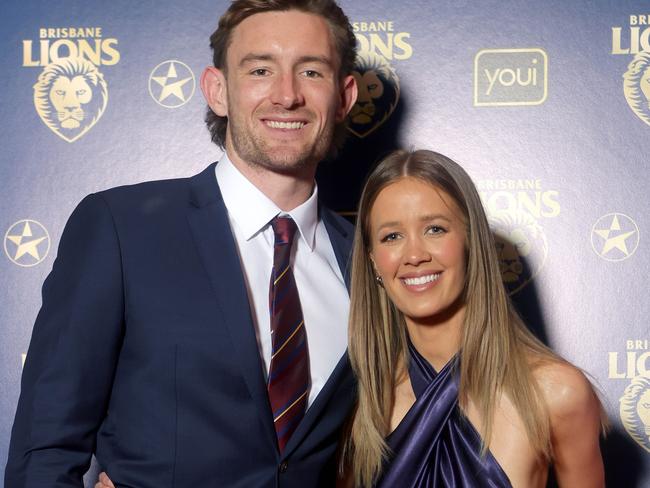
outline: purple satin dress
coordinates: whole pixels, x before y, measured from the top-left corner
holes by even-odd
[[[512,488],[508,477],[489,451],[482,458],[480,454],[481,438],[476,430],[462,414],[458,405],[458,390],[457,357],[452,358],[439,373],[418,353],[413,345],[409,344],[410,357],[409,375],[416,398],[416,402],[398,426],[389,436],[387,441],[394,454],[387,463],[376,487],[383,488],[474,488],[479,487]]]

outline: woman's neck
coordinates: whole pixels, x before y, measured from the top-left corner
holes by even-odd
[[[433,317],[425,319],[416,319],[405,317],[407,328],[411,341],[417,350],[433,367],[436,371],[440,371],[444,366],[460,349],[463,322],[465,314],[465,305],[461,304]]]

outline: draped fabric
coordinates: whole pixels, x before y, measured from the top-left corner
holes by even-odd
[[[451,359],[440,372],[436,372],[433,368],[417,351],[413,345],[409,344],[410,358],[409,375],[417,401],[386,441],[394,454],[387,464],[377,486],[381,488],[397,487],[404,488],[444,487],[467,488],[483,487],[504,488],[511,487],[510,480],[489,451],[482,457],[480,453],[481,439],[477,431],[462,414],[458,405],[458,391],[457,356]]]

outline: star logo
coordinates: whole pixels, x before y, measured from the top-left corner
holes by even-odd
[[[593,250],[603,259],[609,261],[622,261],[632,256],[635,252],[639,243],[639,230],[634,220],[622,213],[611,213],[601,217],[594,225],[592,229],[591,240]]]
[[[8,230],[5,235],[4,244],[5,253],[13,263],[19,266],[26,267],[34,266],[42,262],[48,254],[50,249],[50,237],[44,226],[35,220],[22,220],[13,224]]]
[[[149,92],[152,98],[160,105],[167,108],[176,108],[180,107],[188,102],[194,94],[195,86],[195,78],[193,73],[189,66],[182,62],[177,60],[167,60],[156,66],[152,71],[149,78]]]

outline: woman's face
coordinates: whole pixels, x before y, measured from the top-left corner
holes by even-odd
[[[466,269],[465,223],[460,210],[451,197],[442,190],[416,178],[404,177],[381,190],[370,211],[369,223],[372,261],[390,299],[409,321],[423,323],[450,309],[456,303],[464,288]]]

